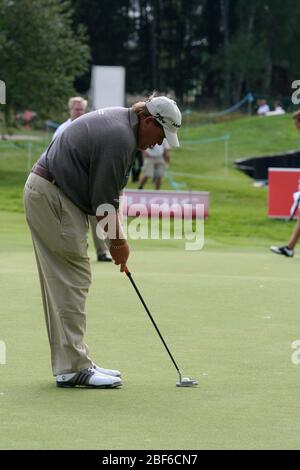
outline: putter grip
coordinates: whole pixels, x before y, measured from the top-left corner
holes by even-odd
[[[127,266],[125,268],[125,272],[127,276],[130,276],[131,274]]]

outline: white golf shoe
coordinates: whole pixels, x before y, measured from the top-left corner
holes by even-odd
[[[294,255],[294,250],[289,248],[287,247],[289,246],[283,246],[279,247],[275,246],[271,246],[270,249],[273,252],[277,254],[283,255],[287,257],[293,257]]]
[[[114,388],[118,387],[122,385],[122,380],[118,377],[112,376],[98,372],[95,368],[88,368],[78,372],[56,375],[56,383],[57,387],[68,388],[80,387],[89,388]]]
[[[121,372],[117,370],[114,370],[102,368],[95,364],[93,364],[93,368],[99,373],[106,375],[108,375],[114,377],[121,377]]]

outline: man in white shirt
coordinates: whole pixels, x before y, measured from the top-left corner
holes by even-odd
[[[258,107],[257,114],[261,116],[263,116],[267,115],[268,112],[270,112],[270,108],[266,101],[267,100],[262,99],[260,100],[258,100]]]
[[[154,180],[155,184],[155,189],[158,190],[160,189],[163,177],[166,174],[167,166],[170,160],[169,153],[168,151],[170,147],[166,139],[164,139],[161,145],[156,144],[154,147],[146,149],[143,153],[144,157],[144,165],[142,169],[142,178],[138,189],[142,189],[146,183],[149,177]]]

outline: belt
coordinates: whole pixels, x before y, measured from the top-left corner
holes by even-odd
[[[32,173],[36,174],[41,177],[45,179],[50,182],[50,183],[55,184],[55,181],[53,177],[49,171],[40,166],[36,165],[34,165],[31,171]]]

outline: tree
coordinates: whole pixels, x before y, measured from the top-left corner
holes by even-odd
[[[216,23],[221,33],[221,37],[214,47],[210,48],[209,69],[219,77],[219,82],[225,84],[225,93],[216,84],[212,90],[218,98],[224,96],[224,104],[238,101],[246,92],[251,91],[259,95],[289,95],[291,91],[290,86],[292,80],[300,76],[300,65],[297,59],[300,34],[298,26],[300,19],[300,4],[295,0],[263,0],[219,0],[207,4],[207,12],[217,6],[221,14],[221,18],[216,17]]]
[[[136,40],[137,34],[135,12],[131,7],[132,0],[72,0],[72,4],[74,9],[74,24],[77,26],[81,24],[85,25],[88,31],[89,37],[89,43],[91,47],[92,64],[97,65],[125,66],[127,74],[127,85],[139,80],[139,77],[135,77],[135,70],[134,66],[135,62]],[[89,69],[86,74],[77,81],[79,89],[85,90],[89,88],[91,74]]]
[[[91,63],[98,65],[120,65],[126,67],[126,90],[130,93],[142,93],[156,89],[162,92],[173,92],[181,102],[197,96],[202,105],[223,106],[235,103],[249,91],[258,95],[289,95],[291,81],[300,77],[300,66],[298,58],[300,3],[296,0],[188,0],[70,0],[66,2],[55,0],[0,0],[6,10],[0,19],[0,26],[6,23],[6,13],[10,9],[21,12],[13,27],[24,36],[25,25],[19,19],[24,17],[21,7],[25,5],[30,14],[37,17],[32,28],[33,21],[29,18],[31,42],[36,42],[38,55],[33,47],[21,46],[23,56],[17,58],[20,65],[29,50],[32,65],[44,53],[45,59],[39,77],[40,91],[48,87],[48,59],[45,54],[50,54],[51,61],[58,69],[58,74],[62,75],[62,70],[72,64],[73,68],[65,77],[68,83],[72,83],[71,76],[78,76],[85,69],[86,73],[76,80],[76,86],[83,92],[90,87],[90,67],[86,67],[87,61],[82,60],[86,46],[84,35],[80,35],[80,23],[87,27],[92,55]],[[65,39],[63,21],[55,19],[58,15],[67,18],[67,29],[78,31],[72,38],[80,42],[77,55],[79,62],[74,64],[72,46],[60,45]],[[56,14],[50,14],[49,23],[37,19],[48,9],[55,6]],[[0,28],[0,61],[6,32]],[[34,33],[36,26],[43,22],[47,25],[38,34]],[[74,10],[73,18],[67,11],[71,3]],[[16,40],[11,33],[5,49],[9,50],[9,41]],[[39,40],[50,33],[51,40]],[[62,78],[61,85],[65,90],[66,84]],[[57,95],[61,95],[61,91],[57,89]]]
[[[72,12],[69,1],[51,0],[0,0],[0,78],[6,82],[7,100],[4,108],[7,124],[12,109],[31,109],[37,111],[42,118],[64,107],[68,97],[74,93],[73,84],[75,77],[79,76],[88,68],[89,50],[84,29],[80,26],[73,32],[72,27]]]
[[[229,107],[230,99],[230,81],[231,63],[229,49],[229,43],[230,39],[229,36],[230,32],[229,21],[229,14],[230,0],[220,0],[221,13],[223,34],[224,38],[224,46],[223,50],[224,58],[224,100],[225,106]]]

